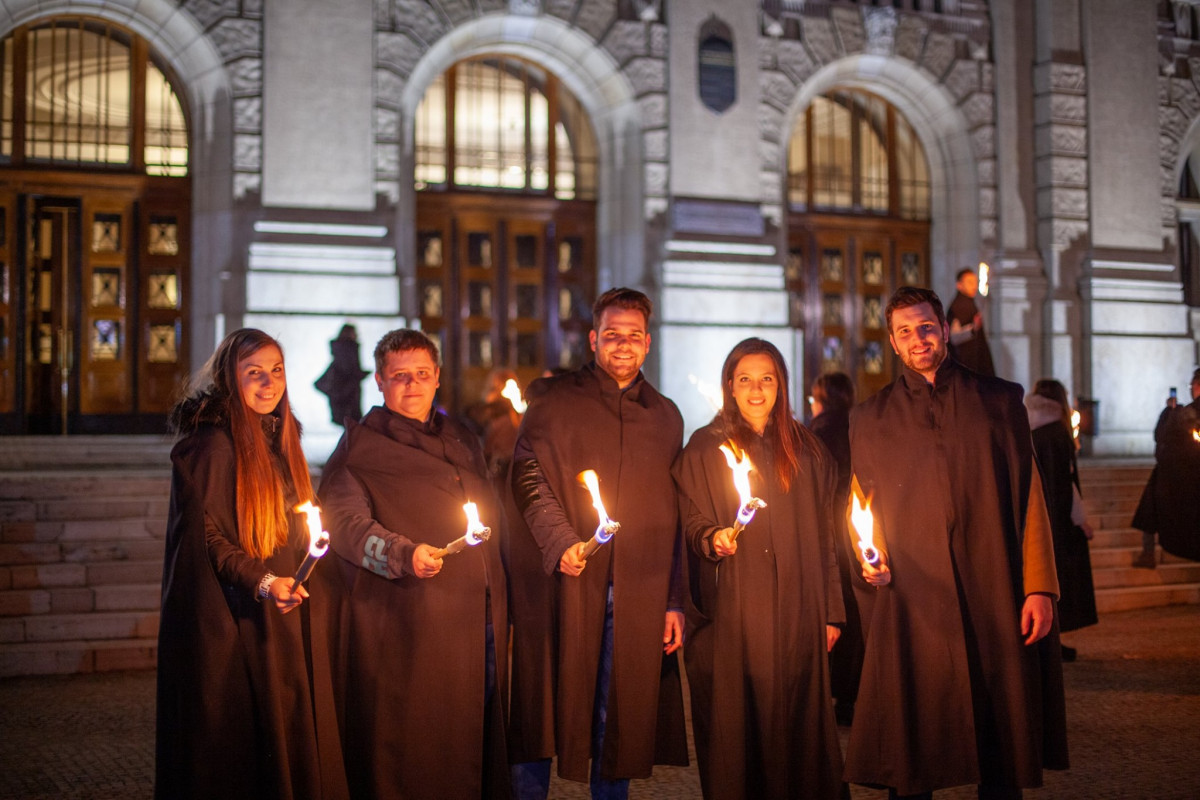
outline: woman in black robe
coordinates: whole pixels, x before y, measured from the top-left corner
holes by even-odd
[[[359,345],[355,325],[344,324],[337,338],[330,342],[332,361],[329,367],[317,380],[313,386],[329,398],[332,422],[343,427],[347,418],[356,422],[362,418],[361,399],[361,382],[371,371],[361,369]]]
[[[762,339],[747,339],[732,349],[722,370],[723,407],[711,424],[694,433],[675,466],[689,560],[690,598],[685,654],[692,698],[693,724],[702,786],[705,798],[831,798],[841,792],[841,759],[831,701],[827,653],[838,637],[844,614],[834,541],[836,465],[819,441],[792,418],[787,391],[787,370],[778,349]],[[751,492],[766,503],[735,541],[731,529],[740,503],[721,445],[730,441],[752,461]]]
[[[1089,541],[1093,534],[1084,514],[1080,495],[1075,443],[1072,434],[1066,387],[1056,380],[1044,379],[1038,381],[1025,403],[1029,416],[1035,454],[1042,477],[1044,492],[1052,530],[1056,569],[1061,592],[1058,604],[1060,631],[1066,632],[1092,625],[1098,621],[1090,559]],[[1077,655],[1075,649],[1062,645],[1063,661],[1073,661]]]
[[[156,762],[156,798],[326,798],[347,796],[332,693],[322,592],[292,586],[292,577],[309,544],[304,518],[292,511],[297,502],[314,498],[308,470],[300,445],[300,428],[288,403],[283,358],[278,342],[260,331],[244,328],[228,335],[194,381],[193,391],[173,409],[170,422],[181,438],[172,451],[173,473],[164,567],[158,653]]]

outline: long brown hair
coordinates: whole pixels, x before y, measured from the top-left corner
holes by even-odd
[[[1069,403],[1068,392],[1062,383],[1054,379],[1040,379],[1035,383],[1032,394],[1050,399],[1056,402],[1060,408],[1062,421],[1069,431],[1073,429],[1071,416],[1072,410]]]
[[[187,434],[204,422],[228,427],[234,445],[236,472],[236,505],[239,545],[252,557],[265,559],[285,545],[289,537],[291,509],[286,506],[284,487],[274,468],[274,462],[260,416],[247,406],[241,396],[238,379],[238,363],[268,345],[283,349],[274,338],[257,329],[243,328],[229,334],[190,383],[187,396],[171,411],[171,423],[174,430]],[[283,465],[301,502],[314,497],[308,466],[300,445],[301,427],[291,408],[285,385],[274,413],[281,425],[279,440]]]
[[[722,383],[723,405],[717,416],[725,430],[740,448],[745,449],[757,434],[743,418],[732,393],[733,376],[738,364],[746,356],[760,354],[767,355],[772,360],[778,380],[777,396],[763,435],[772,444],[775,457],[775,475],[778,485],[786,492],[799,471],[802,436],[799,424],[793,417],[788,391],[788,372],[781,353],[773,344],[760,338],[748,338],[737,344],[729,353],[722,368]]]

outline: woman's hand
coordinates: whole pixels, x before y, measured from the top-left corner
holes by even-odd
[[[298,607],[309,594],[303,585],[297,585],[295,593],[291,589],[293,578],[289,577],[277,577],[270,585],[268,592],[280,612],[285,614]]]
[[[865,581],[869,584],[878,588],[889,584],[891,580],[891,573],[889,567],[881,561],[877,568],[868,563],[863,562],[862,567],[862,574]]]
[[[715,554],[722,557],[730,556],[736,553],[737,547],[736,540],[733,539],[733,527],[727,527],[719,530],[713,534],[712,541],[712,549]]]

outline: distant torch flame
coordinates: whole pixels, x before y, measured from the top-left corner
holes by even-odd
[[[328,534],[323,530],[319,507],[315,506],[308,500],[295,507],[294,511],[305,514],[309,535],[309,552],[315,559],[324,555],[328,548],[329,540]]]
[[[696,386],[697,390],[709,404],[714,412],[718,411],[722,408],[723,402],[723,398],[721,390],[709,383],[698,378],[693,374],[689,374],[688,379],[690,383]]]
[[[510,378],[506,381],[500,395],[509,400],[515,411],[519,414],[524,414],[527,408],[527,404],[522,398],[520,389],[515,380]]]
[[[732,538],[736,539],[737,535],[751,522],[757,510],[767,507],[764,501],[752,495],[750,485],[749,474],[753,467],[751,460],[734,442],[730,441],[719,446],[731,471],[735,490],[739,496],[739,505],[733,529]]]
[[[1200,429],[1193,429],[1192,433],[1194,441],[1200,442]]]
[[[879,555],[873,543],[874,523],[873,514],[870,508],[870,502],[867,498],[861,500],[856,491],[852,496],[851,517],[852,524],[857,534],[860,548],[864,560],[874,566],[879,563]]]
[[[990,270],[989,265],[985,262],[979,262],[978,287],[978,291],[979,295],[986,297],[989,291],[989,276]]]
[[[1071,421],[1073,437],[1077,442],[1079,438],[1081,430],[1081,413],[1077,410],[1073,410],[1071,414]]]

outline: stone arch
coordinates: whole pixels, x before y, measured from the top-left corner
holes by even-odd
[[[818,96],[837,87],[859,88],[871,91],[883,97],[908,119],[924,148],[929,164],[931,188],[931,231],[930,236],[931,280],[934,287],[953,285],[953,275],[962,265],[978,263],[981,249],[980,196],[977,162],[967,121],[949,92],[905,59],[874,55],[854,55],[832,62],[817,70],[799,86],[782,122],[779,173],[786,176],[787,143],[798,115]]]
[[[642,115],[633,88],[613,57],[588,36],[556,18],[498,14],[485,16],[459,25],[432,45],[416,63],[398,98],[402,123],[399,219],[398,230],[410,232],[415,214],[415,192],[412,182],[413,123],[417,108],[428,86],[454,63],[468,57],[485,54],[501,54],[524,57],[549,70],[570,89],[589,114],[596,135],[600,159],[597,207],[597,279],[600,286],[623,285],[646,287],[653,283],[645,267],[643,222]],[[411,248],[416,244],[406,240],[401,246]]]
[[[104,19],[120,25],[141,36],[170,67],[188,104],[190,173],[192,182],[191,251],[190,356],[192,366],[202,364],[211,352],[217,332],[216,318],[222,311],[222,284],[233,263],[231,88],[222,57],[195,18],[170,0],[109,0],[104,3],[72,1],[47,3],[36,0],[8,0],[0,9],[0,33],[6,35],[17,27],[54,16],[79,15]]]

